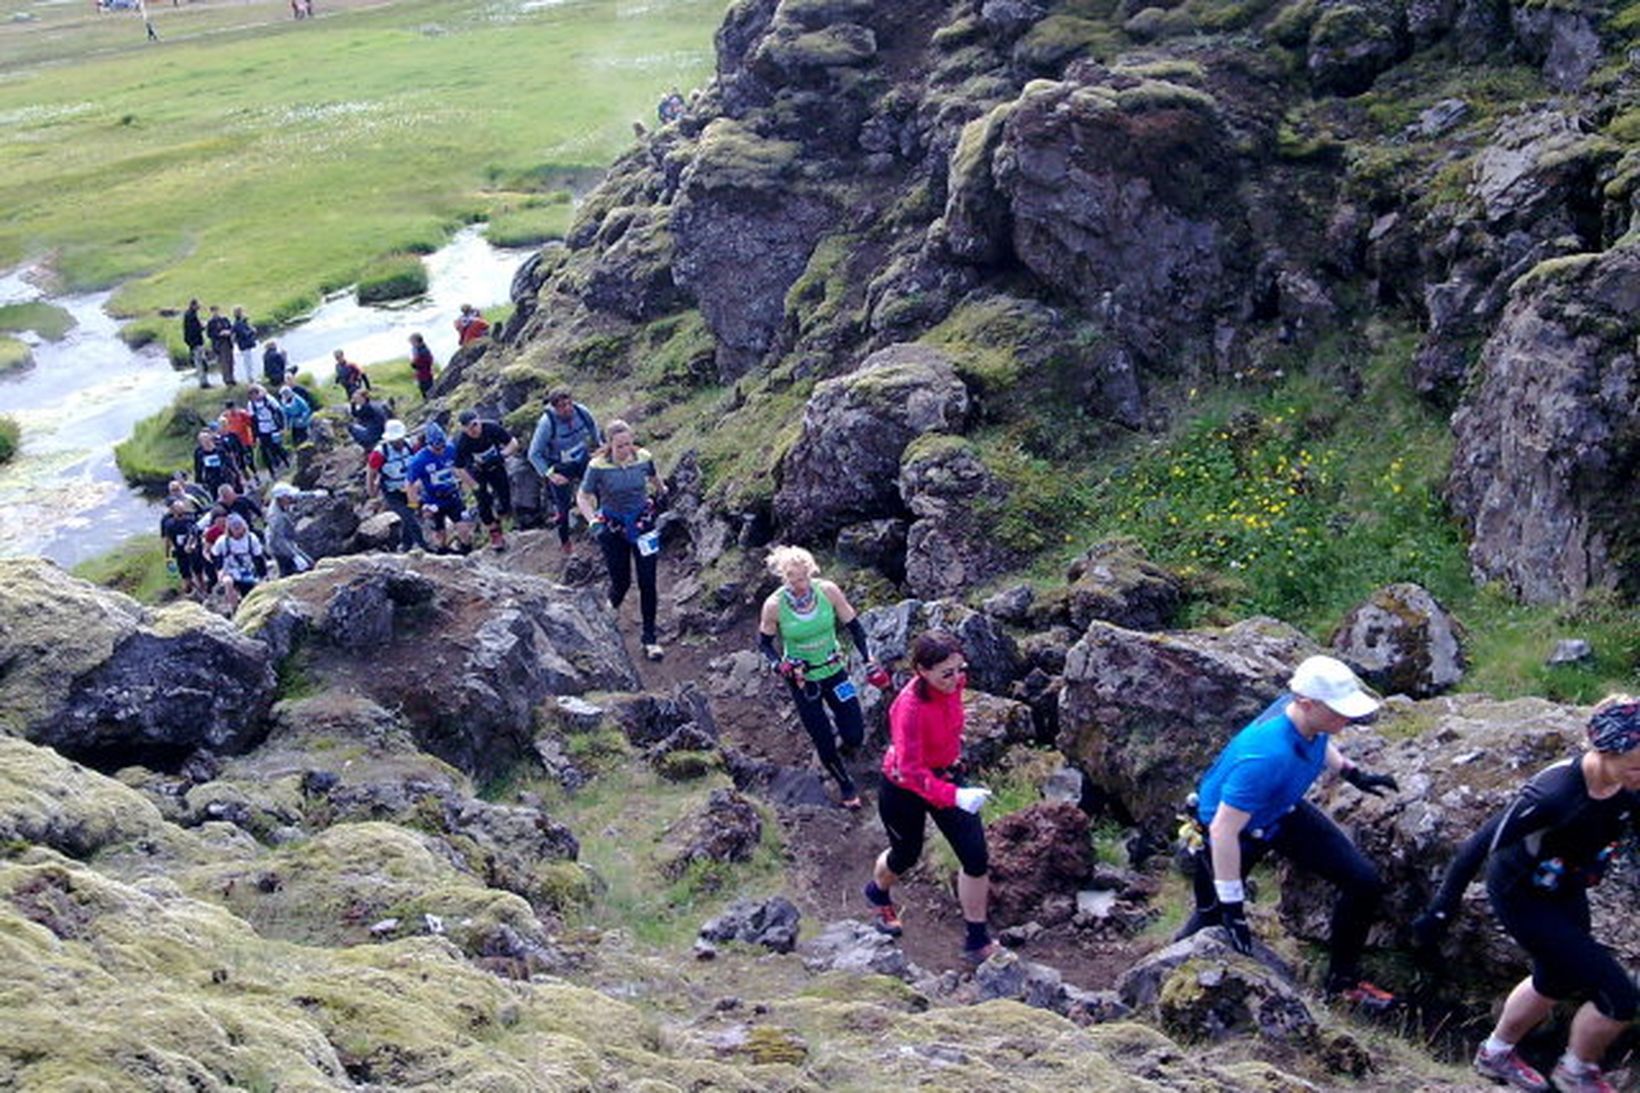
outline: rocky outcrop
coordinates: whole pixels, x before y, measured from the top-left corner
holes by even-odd
[[[910,677],[909,652],[914,640],[927,630],[938,629],[950,632],[960,640],[969,663],[969,687],[1001,696],[1007,694],[1013,681],[1025,671],[1016,640],[988,616],[950,600],[924,601],[908,598],[891,607],[872,608],[859,614],[873,653],[882,663],[898,665],[901,679]]]
[[[259,740],[276,685],[273,664],[266,647],[241,635],[229,622],[189,601],[151,610],[124,596],[70,576],[49,562],[27,559],[0,559],[0,731],[23,736],[93,766],[110,771],[133,762],[172,769],[196,749],[224,752],[242,751]]]
[[[1260,944],[1250,958],[1235,953],[1215,929],[1210,928],[1152,954],[1123,974],[1116,991],[1128,1006],[1154,1012],[1165,1028],[1190,1041],[1213,1041],[1253,1033],[1277,1042],[1304,1044],[1314,1040],[1319,1027],[1296,987],[1291,971]]]
[[[931,433],[913,442],[903,453],[899,481],[901,499],[914,518],[907,532],[903,570],[906,588],[915,596],[932,599],[955,595],[1005,572],[1017,560],[996,536],[994,514],[1004,507],[1012,490],[991,472],[973,446],[961,438]]]
[[[1170,626],[1183,602],[1183,584],[1176,575],[1151,561],[1141,546],[1132,540],[1119,539],[1096,544],[1069,565],[1066,577],[1068,584],[1064,596],[1064,621],[1081,633],[1094,621],[1099,619],[1130,630],[1159,630]]]
[[[261,587],[242,606],[236,621],[244,632],[261,641],[282,661],[294,656],[317,681],[347,685],[398,713],[420,747],[470,773],[488,777],[533,754],[535,708],[552,696],[636,687],[636,677],[601,591],[566,588],[536,577],[505,573],[477,562],[442,558],[375,555],[327,561],[312,572]]]
[[[785,537],[794,542],[818,542],[848,523],[899,514],[902,504],[897,483],[903,454],[912,440],[926,433],[959,433],[968,413],[968,394],[945,355],[926,346],[900,345],[876,352],[848,377],[818,383],[805,408],[801,435],[781,463],[773,513]]]
[[[1352,609],[1329,642],[1337,655],[1351,665],[1364,682],[1382,692],[1425,698],[1450,690],[1461,680],[1465,664],[1462,644],[1463,628],[1424,587],[1402,582],[1378,590],[1368,600]]]
[[[749,861],[761,842],[763,834],[762,817],[750,801],[734,790],[720,789],[712,792],[700,810],[685,817],[669,828],[665,836],[659,868],[662,876],[675,881],[693,866],[706,867],[724,863]]]
[[[1300,632],[1275,620],[1254,618],[1223,630],[1139,633],[1096,621],[1067,657],[1059,706],[1059,749],[1143,829],[1152,834],[1163,832],[1221,746],[1282,691],[1295,665],[1316,649]]]
[[[72,858],[85,859],[110,846],[140,839],[154,840],[162,835],[165,826],[160,811],[137,791],[67,760],[52,751],[15,738],[0,736],[0,843],[46,846]]]
[[[1516,284],[1509,306],[1481,356],[1478,385],[1452,420],[1456,442],[1448,488],[1449,501],[1470,530],[1469,559],[1480,578],[1499,581],[1525,601],[1542,603],[1577,597],[1596,588],[1640,588],[1640,509],[1633,505],[1630,488],[1640,470],[1640,372],[1634,344],[1634,317],[1640,304],[1640,247],[1628,246],[1541,264]]]

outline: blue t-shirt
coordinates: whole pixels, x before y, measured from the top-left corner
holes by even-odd
[[[442,453],[435,453],[431,447],[421,448],[410,461],[409,474],[411,480],[420,484],[420,488],[425,495],[435,497],[459,496],[460,490],[455,471],[454,454],[454,445],[446,444]]]
[[[1221,801],[1250,814],[1247,832],[1270,837],[1281,819],[1302,799],[1324,767],[1330,737],[1323,733],[1307,741],[1284,711],[1294,696],[1284,693],[1233,737],[1203,777],[1198,789],[1198,816],[1204,824],[1211,824]]]

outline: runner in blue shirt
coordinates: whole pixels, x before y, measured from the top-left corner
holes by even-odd
[[[1178,937],[1183,938],[1213,924],[1223,927],[1236,950],[1251,953],[1252,937],[1245,913],[1244,876],[1267,854],[1275,850],[1299,868],[1319,875],[1339,889],[1330,927],[1331,963],[1326,982],[1328,992],[1345,1001],[1375,1009],[1387,1008],[1395,998],[1361,977],[1360,957],[1384,886],[1377,871],[1336,824],[1303,796],[1325,768],[1366,792],[1381,796],[1383,789],[1399,789],[1392,776],[1367,773],[1344,757],[1330,737],[1354,720],[1371,715],[1379,706],[1344,663],[1330,657],[1314,656],[1301,663],[1291,678],[1288,690],[1228,743],[1199,783],[1196,819],[1206,834],[1205,844],[1196,852],[1193,873],[1197,909]]]
[[[409,494],[412,505],[418,505],[431,518],[435,535],[437,552],[448,552],[451,547],[446,524],[453,524],[457,549],[464,553],[471,549],[471,523],[466,520],[465,504],[455,466],[455,453],[443,429],[436,423],[429,423],[423,431],[424,445],[411,459],[409,467]]]

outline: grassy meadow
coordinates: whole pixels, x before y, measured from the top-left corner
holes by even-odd
[[[570,212],[564,189],[584,183],[630,142],[634,120],[649,122],[664,90],[698,86],[712,69],[712,37],[727,0],[406,0],[375,4],[318,2],[315,19],[294,21],[284,0],[155,4],[150,11],[161,42],[145,42],[141,19],[130,13],[97,14],[87,0],[0,0],[0,221],[0,267],[45,258],[69,290],[118,286],[112,309],[136,320],[131,331],[179,341],[176,319],[158,312],[183,306],[190,296],[245,307],[266,326],[298,317],[328,291],[390,273],[406,256],[436,249],[462,223],[491,218],[507,241],[525,244],[562,231]]]

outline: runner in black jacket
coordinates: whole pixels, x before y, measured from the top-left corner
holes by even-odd
[[[1533,777],[1506,809],[1493,817],[1466,843],[1448,869],[1431,906],[1414,922],[1414,935],[1421,945],[1432,947],[1457,907],[1463,891],[1485,860],[1487,891],[1498,920],[1532,958],[1532,973],[1510,993],[1494,1032],[1478,1051],[1474,1063],[1477,1072],[1518,1089],[1543,1091],[1551,1085],[1516,1053],[1515,1044],[1548,1015],[1557,1000],[1587,998],[1573,1020],[1568,1048],[1550,1076],[1554,1087],[1566,1093],[1616,1093],[1597,1065],[1614,1039],[1636,1015],[1640,991],[1610,950],[1592,939],[1587,889],[1599,884],[1626,839],[1640,827],[1640,702],[1629,696],[1612,696],[1596,707],[1588,725],[1589,746],[1580,757],[1555,764]]]

